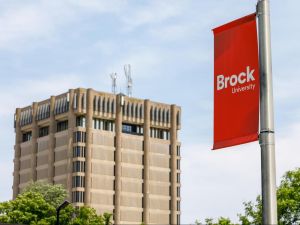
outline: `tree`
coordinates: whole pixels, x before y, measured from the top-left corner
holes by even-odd
[[[215,224],[214,220],[211,218],[206,218],[205,220],[205,224],[208,225],[230,225],[232,224],[229,218],[222,217],[221,216]],[[195,224],[201,224],[196,220],[197,223]]]
[[[32,182],[27,186],[25,188],[22,193],[29,192],[36,192],[41,194],[47,203],[48,203],[56,208],[68,197],[67,192],[65,188],[61,184],[57,184],[53,185],[42,181],[38,181],[36,182]]]
[[[286,172],[281,181],[280,185],[277,190],[277,196],[278,218],[278,222],[283,225],[288,224],[295,224],[300,222],[300,168],[294,169],[296,170]],[[244,215],[239,214],[239,219],[243,225],[255,224],[262,225],[262,203],[261,196],[258,196],[255,203],[249,202],[244,203],[245,208],[244,211]]]
[[[15,200],[0,203],[0,223],[14,224],[43,225],[54,225],[56,221],[56,207],[63,202],[67,195],[66,190],[60,185],[53,185],[41,182],[35,182],[37,183],[32,183],[20,194],[19,194]],[[60,211],[60,225],[111,225],[111,214],[105,213],[102,215],[97,215],[95,209],[84,206],[78,209],[70,205]]]
[[[31,192],[26,192],[22,194],[18,195],[16,199],[11,201],[0,203],[0,222],[4,223],[13,224],[24,224],[37,225],[35,224],[44,225],[49,225],[54,224],[55,220],[55,209],[52,205],[48,204],[40,193],[36,193],[29,191]]]

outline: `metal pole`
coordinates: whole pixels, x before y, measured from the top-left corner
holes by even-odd
[[[270,28],[270,17],[269,0],[258,0],[257,9],[258,23],[259,45],[260,73],[260,135],[261,157],[262,187],[263,224],[268,225],[273,224],[277,224],[277,210],[276,187],[275,149],[274,126],[273,103],[272,78],[271,51]]]
[[[56,225],[59,225],[59,215],[60,211],[59,207],[56,211],[57,215],[56,213]]]

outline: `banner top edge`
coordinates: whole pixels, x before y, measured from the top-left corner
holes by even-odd
[[[241,24],[249,22],[255,19],[256,19],[256,13],[251,13],[253,14],[250,14],[241,18],[239,18],[237,19],[222,25],[213,29],[212,30],[214,34],[217,34],[224,31],[236,26],[241,25]]]

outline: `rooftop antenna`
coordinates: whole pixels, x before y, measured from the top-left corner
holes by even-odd
[[[110,76],[112,80],[112,93],[115,94],[116,94],[117,86],[116,79],[117,81],[117,73],[111,73]]]
[[[131,66],[130,64],[126,64],[125,66],[124,64],[124,70],[127,82],[127,94],[130,98],[132,95],[132,83],[131,70]]]

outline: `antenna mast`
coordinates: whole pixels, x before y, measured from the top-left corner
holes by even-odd
[[[117,73],[111,73],[110,76],[112,80],[112,93],[115,94],[116,94],[117,84],[116,82],[117,78]]]
[[[132,83],[131,70],[131,66],[130,64],[126,64],[125,66],[124,64],[124,70],[127,82],[127,94],[130,98],[132,95]]]

